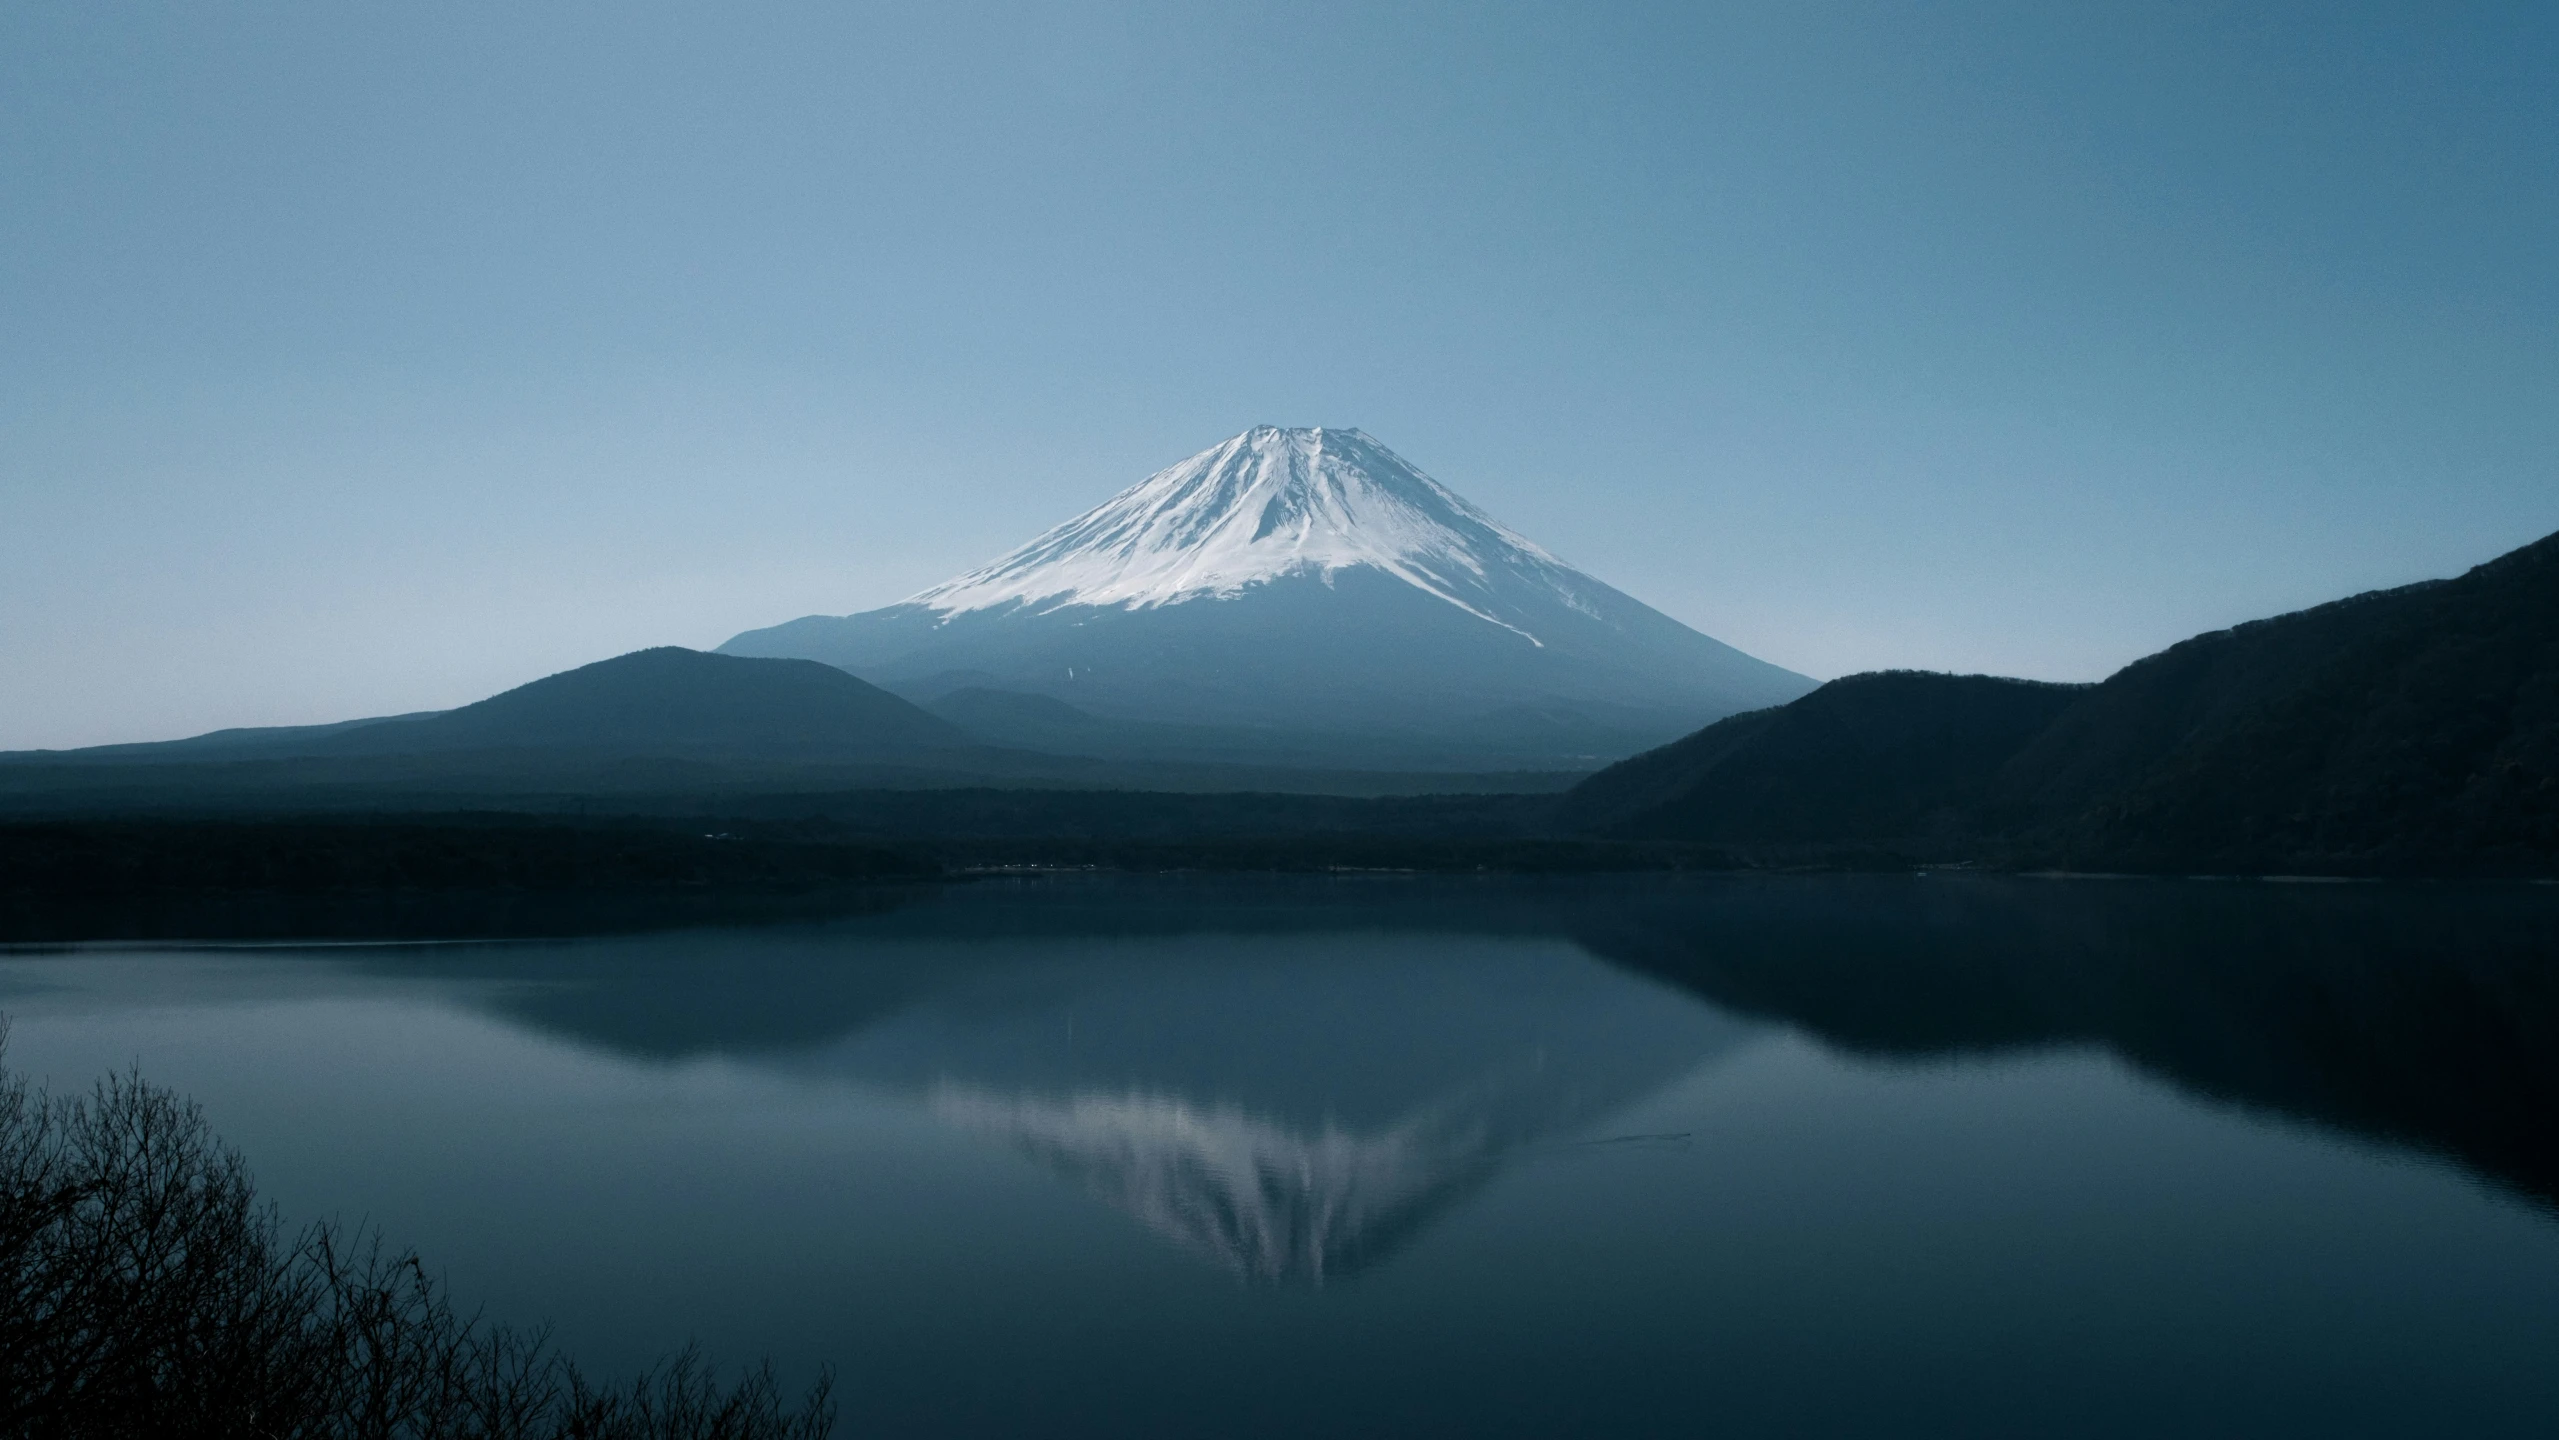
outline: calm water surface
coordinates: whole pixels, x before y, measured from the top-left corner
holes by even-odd
[[[2543,888],[2235,886],[1836,878],[1795,881],[1005,881],[923,893],[852,917],[572,940],[340,946],[99,947],[0,954],[11,1064],[66,1087],[126,1063],[197,1098],[289,1216],[374,1221],[495,1317],[540,1322],[593,1368],[637,1367],[690,1337],[803,1378],[832,1362],[849,1435],[2554,1435],[2559,1425],[2559,895]]]

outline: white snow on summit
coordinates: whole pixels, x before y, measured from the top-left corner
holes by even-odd
[[[1582,589],[1597,586],[1356,429],[1287,429],[1256,427],[1174,465],[987,565],[921,592],[907,602],[949,616],[1017,604],[1044,611],[1072,605],[1142,608],[1238,594],[1249,586],[1300,574],[1327,578],[1355,566],[1379,569],[1489,622],[1537,639],[1518,623],[1540,606],[1511,604],[1523,584],[1539,592],[1534,601],[1594,613]]]

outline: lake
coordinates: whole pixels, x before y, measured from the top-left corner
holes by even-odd
[[[846,1435],[2553,1435],[2559,1425],[2559,890],[2527,886],[2364,886],[2007,880],[1935,876],[1728,879],[1007,879],[884,895],[847,913],[579,938],[23,948],[0,954],[10,1064],[62,1089],[126,1064],[197,1099],[291,1221],[337,1215],[418,1248],[467,1309],[538,1323],[593,1371],[632,1369],[695,1337],[726,1361],[769,1356],[794,1384],[835,1365]]]

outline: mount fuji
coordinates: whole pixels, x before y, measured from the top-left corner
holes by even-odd
[[[1044,749],[1437,766],[1590,764],[1647,749],[1731,713],[1786,703],[1815,683],[1710,638],[1563,563],[1358,430],[1257,427],[1178,463],[994,561],[885,608],[841,617],[813,616],[731,638],[725,654],[822,660],[914,700],[992,739]]]

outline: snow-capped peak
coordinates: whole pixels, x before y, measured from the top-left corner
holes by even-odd
[[[1074,604],[1142,608],[1239,593],[1249,586],[1294,575],[1326,576],[1355,566],[1382,570],[1479,617],[1515,630],[1491,592],[1532,576],[1576,609],[1586,609],[1568,568],[1357,429],[1289,429],[1263,425],[1186,459],[991,563],[910,597],[910,602],[947,616],[1019,603],[1045,610]]]

